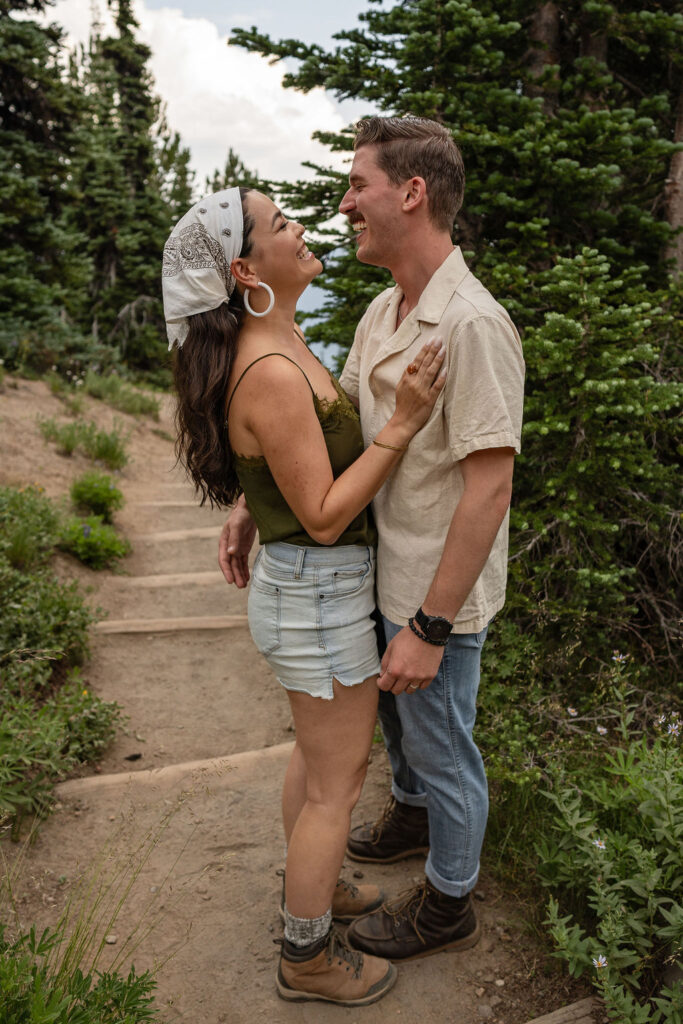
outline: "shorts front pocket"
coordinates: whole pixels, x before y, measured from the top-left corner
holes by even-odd
[[[349,569],[337,570],[332,573],[332,587],[334,595],[339,596],[344,596],[352,594],[361,589],[371,570],[371,564],[369,561],[358,566]]]
[[[266,583],[261,580],[252,578],[248,599],[248,618],[251,635],[259,653],[266,656],[275,651],[280,645],[280,624],[281,592],[279,587]]]

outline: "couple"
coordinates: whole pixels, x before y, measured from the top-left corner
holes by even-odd
[[[446,128],[425,118],[377,118],[358,124],[349,187],[339,207],[356,231],[359,261],[388,268],[397,284],[374,299],[361,321],[339,383],[314,358],[293,318],[297,299],[322,266],[303,242],[303,226],[286,218],[268,197],[248,189],[229,189],[199,201],[176,226],[164,250],[164,310],[176,358],[178,452],[203,499],[235,506],[221,536],[219,561],[228,581],[244,588],[250,576],[246,560],[258,528],[262,548],[253,567],[248,621],[255,642],[288,694],[297,737],[283,787],[283,821],[288,846],[282,911],[286,930],[277,977],[278,993],[288,1000],[320,999],[348,1006],[368,1005],[386,994],[397,979],[394,962],[475,944],[479,933],[470,895],[476,883],[487,814],[487,787],[482,759],[472,739],[481,652],[490,619],[504,604],[507,528],[514,455],[520,444],[523,374],[521,343],[508,315],[468,270],[450,235],[465,187],[461,156]],[[429,849],[424,881],[398,901],[386,902],[376,886],[351,887],[338,878],[346,847],[353,860],[386,863]],[[392,798],[380,821],[349,831],[350,815],[362,788],[377,710],[393,770]],[[377,602],[385,640],[379,656],[373,624],[377,543]],[[351,923],[344,939],[332,926],[333,918]]]

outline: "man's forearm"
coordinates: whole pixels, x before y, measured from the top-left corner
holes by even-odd
[[[478,480],[471,489],[467,486],[452,518],[440,562],[422,606],[426,614],[443,616],[453,622],[482,571],[509,506],[511,482],[511,461],[509,477],[503,476],[485,486],[480,486]]]

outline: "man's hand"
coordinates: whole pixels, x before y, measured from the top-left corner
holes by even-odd
[[[218,557],[219,565],[227,582],[235,585],[240,589],[245,588],[250,576],[248,564],[248,556],[253,545],[256,533],[256,527],[247,508],[243,496],[240,496],[221,532],[219,543],[219,553]]]
[[[428,687],[438,672],[445,648],[429,644],[413,634],[409,627],[404,627],[390,642],[382,659],[378,687],[382,690],[396,694],[405,693],[409,695],[420,689]]]

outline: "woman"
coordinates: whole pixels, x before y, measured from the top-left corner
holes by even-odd
[[[395,982],[395,968],[387,961],[350,950],[331,927],[332,913],[349,917],[377,906],[382,895],[372,886],[350,892],[338,881],[351,814],[363,782],[375,722],[379,665],[372,621],[375,531],[368,505],[430,413],[443,385],[441,343],[426,346],[405,372],[396,392],[396,411],[365,452],[357,414],[335,380],[311,353],[294,319],[297,299],[323,267],[303,242],[304,227],[286,218],[269,198],[253,190],[231,188],[197,202],[174,229],[164,251],[164,303],[170,343],[178,343],[176,362],[178,453],[204,500],[228,506],[243,492],[264,544],[254,567],[249,599],[249,622],[253,639],[287,692],[296,728],[296,742],[283,787],[283,817],[288,848],[285,878],[285,935],[277,979],[279,995],[288,1000],[320,999],[345,1005],[363,1005],[381,998]]]

